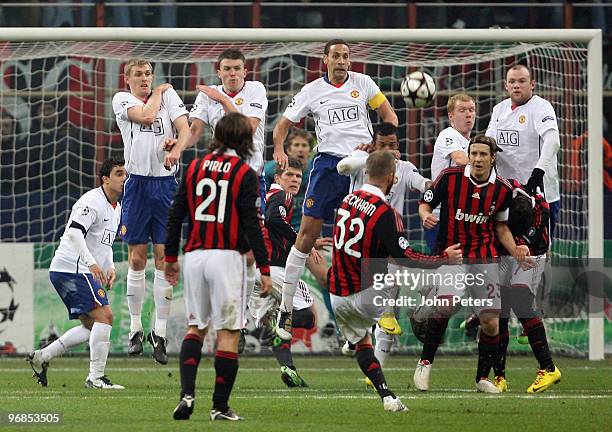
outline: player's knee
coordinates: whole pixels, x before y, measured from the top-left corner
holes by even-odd
[[[128,258],[130,268],[137,271],[144,270],[146,266],[147,256],[147,245],[136,245],[130,247]],[[157,267],[157,261],[156,263],[156,269]]]
[[[315,324],[315,316],[310,307],[305,309],[297,310],[293,310],[293,327],[296,328],[310,329],[314,328]]]
[[[494,335],[499,333],[499,319],[498,315],[488,314],[490,313],[486,313],[479,316],[480,322],[481,327],[484,332],[489,335]]]

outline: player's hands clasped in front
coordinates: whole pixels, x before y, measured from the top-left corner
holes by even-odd
[[[166,280],[170,285],[175,286],[178,284],[179,271],[180,269],[178,261],[173,263],[165,262],[164,265],[164,273]]]
[[[105,274],[101,268],[96,264],[92,264],[89,268],[90,271],[94,279],[95,280],[101,284],[99,285],[105,286],[107,283],[107,278]]]
[[[454,265],[463,263],[462,262],[462,252],[460,247],[460,243],[450,246],[444,250],[448,257],[448,264]]]
[[[530,256],[529,246],[523,245],[517,245],[514,252],[513,257],[519,262],[521,269],[525,271],[531,269],[535,268],[536,263]]]
[[[273,290],[271,277],[268,275],[261,275],[261,285],[259,297],[264,298],[271,294]]]
[[[431,213],[425,217],[422,222],[423,226],[424,227],[428,229],[433,229],[436,225],[438,222],[438,218],[432,213]]]

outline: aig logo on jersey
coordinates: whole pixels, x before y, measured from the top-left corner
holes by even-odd
[[[101,239],[101,243],[108,246],[112,247],[115,237],[116,233],[111,230],[107,229],[105,229]]]
[[[328,110],[329,124],[331,125],[349,122],[353,122],[359,120],[359,110],[357,105],[352,106],[340,107]]]
[[[497,144],[500,145],[519,146],[519,135],[518,131],[512,130],[498,130],[497,137]]]

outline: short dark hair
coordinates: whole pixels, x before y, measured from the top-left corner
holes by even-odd
[[[397,127],[391,123],[386,122],[382,122],[375,128],[374,137],[374,141],[378,135],[383,136],[395,135],[397,138],[398,132]]]
[[[349,44],[345,41],[341,39],[333,39],[329,41],[325,44],[324,51],[324,55],[328,55],[331,47],[332,45],[336,45],[338,44],[347,46],[348,49],[349,47],[349,51],[350,53],[350,48]]]
[[[280,165],[276,163],[275,174],[276,175],[282,175],[286,170],[286,169],[291,168],[298,169],[303,173],[304,169],[304,167],[300,160],[299,160],[295,158],[288,158],[287,168],[283,170]]]
[[[381,179],[395,171],[396,160],[394,155],[390,152],[382,150],[378,150],[371,153],[366,160],[366,167],[369,179]]]
[[[246,59],[243,53],[239,49],[232,48],[228,49],[227,49],[220,53],[217,59],[217,67],[221,67],[220,66],[221,61],[225,59],[234,60],[242,60],[244,64],[245,62],[246,64]]]
[[[492,156],[497,152],[503,152],[503,150],[497,146],[496,141],[493,137],[489,137],[483,134],[478,134],[471,139],[468,148],[468,156],[470,152],[470,148],[472,144],[484,144],[489,147],[491,156]]]
[[[103,185],[103,177],[110,177],[113,168],[117,166],[125,166],[125,161],[121,158],[110,157],[104,161],[101,166],[99,170],[99,176],[100,184]]]
[[[527,233],[528,229],[532,226],[534,219],[534,211],[531,199],[523,194],[519,193],[512,200],[509,207],[508,226],[514,237],[515,236],[521,236]]]
[[[523,63],[515,63],[507,69],[506,74],[506,78],[509,71],[512,70],[524,69],[528,71],[530,81],[532,81],[534,78],[533,72],[531,68],[527,65]]]
[[[211,147],[211,151],[216,151],[223,154],[227,149],[233,149],[243,160],[247,160],[251,155],[254,149],[253,145],[252,128],[247,117],[240,113],[236,112],[230,112],[221,118],[216,125],[214,132],[214,138]]]

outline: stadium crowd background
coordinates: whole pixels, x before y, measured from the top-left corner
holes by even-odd
[[[87,26],[152,27],[256,27],[283,28],[482,28],[497,27],[520,28],[601,28],[604,33],[603,63],[604,131],[605,238],[612,239],[612,224],[609,216],[612,211],[612,156],[610,124],[612,117],[612,1],[589,2],[513,1],[500,3],[454,2],[450,5],[440,1],[422,2],[389,1],[340,3],[334,4],[305,0],[293,2],[290,8],[287,2],[265,1],[216,3],[212,5],[202,2],[149,1],[135,5],[125,0],[108,5],[102,1],[46,2],[23,1],[0,4],[0,26],[65,27]],[[3,173],[2,187],[2,196],[20,196],[27,201],[20,203],[18,198],[7,205],[22,213],[16,220],[40,219],[61,225],[64,221],[63,207],[68,210],[72,202],[70,184],[79,180],[79,172],[93,172],[95,160],[95,139],[91,124],[74,125],[69,119],[70,111],[64,98],[57,98],[50,101],[41,100],[30,107],[32,121],[27,135],[10,113],[0,107],[0,124],[2,128],[2,169],[12,166],[11,171]],[[54,173],[53,183],[66,197],[64,205],[47,206],[31,201],[31,197],[44,201],[44,194],[27,195],[27,191],[44,190],[48,173]],[[42,225],[37,231],[29,228],[28,241],[56,241],[60,230]],[[0,238],[5,240],[23,237],[17,229],[3,223]],[[123,145],[117,133],[110,143],[111,150],[121,151]],[[53,157],[44,153],[57,150],[58,146],[65,150],[65,157]],[[578,137],[571,143],[561,144],[581,147],[584,137]],[[26,152],[5,153],[5,149],[27,148]],[[54,150],[44,145],[49,139],[57,143]],[[40,214],[27,214],[35,207]],[[54,124],[66,126],[54,128]],[[67,167],[79,167],[77,171]]]

